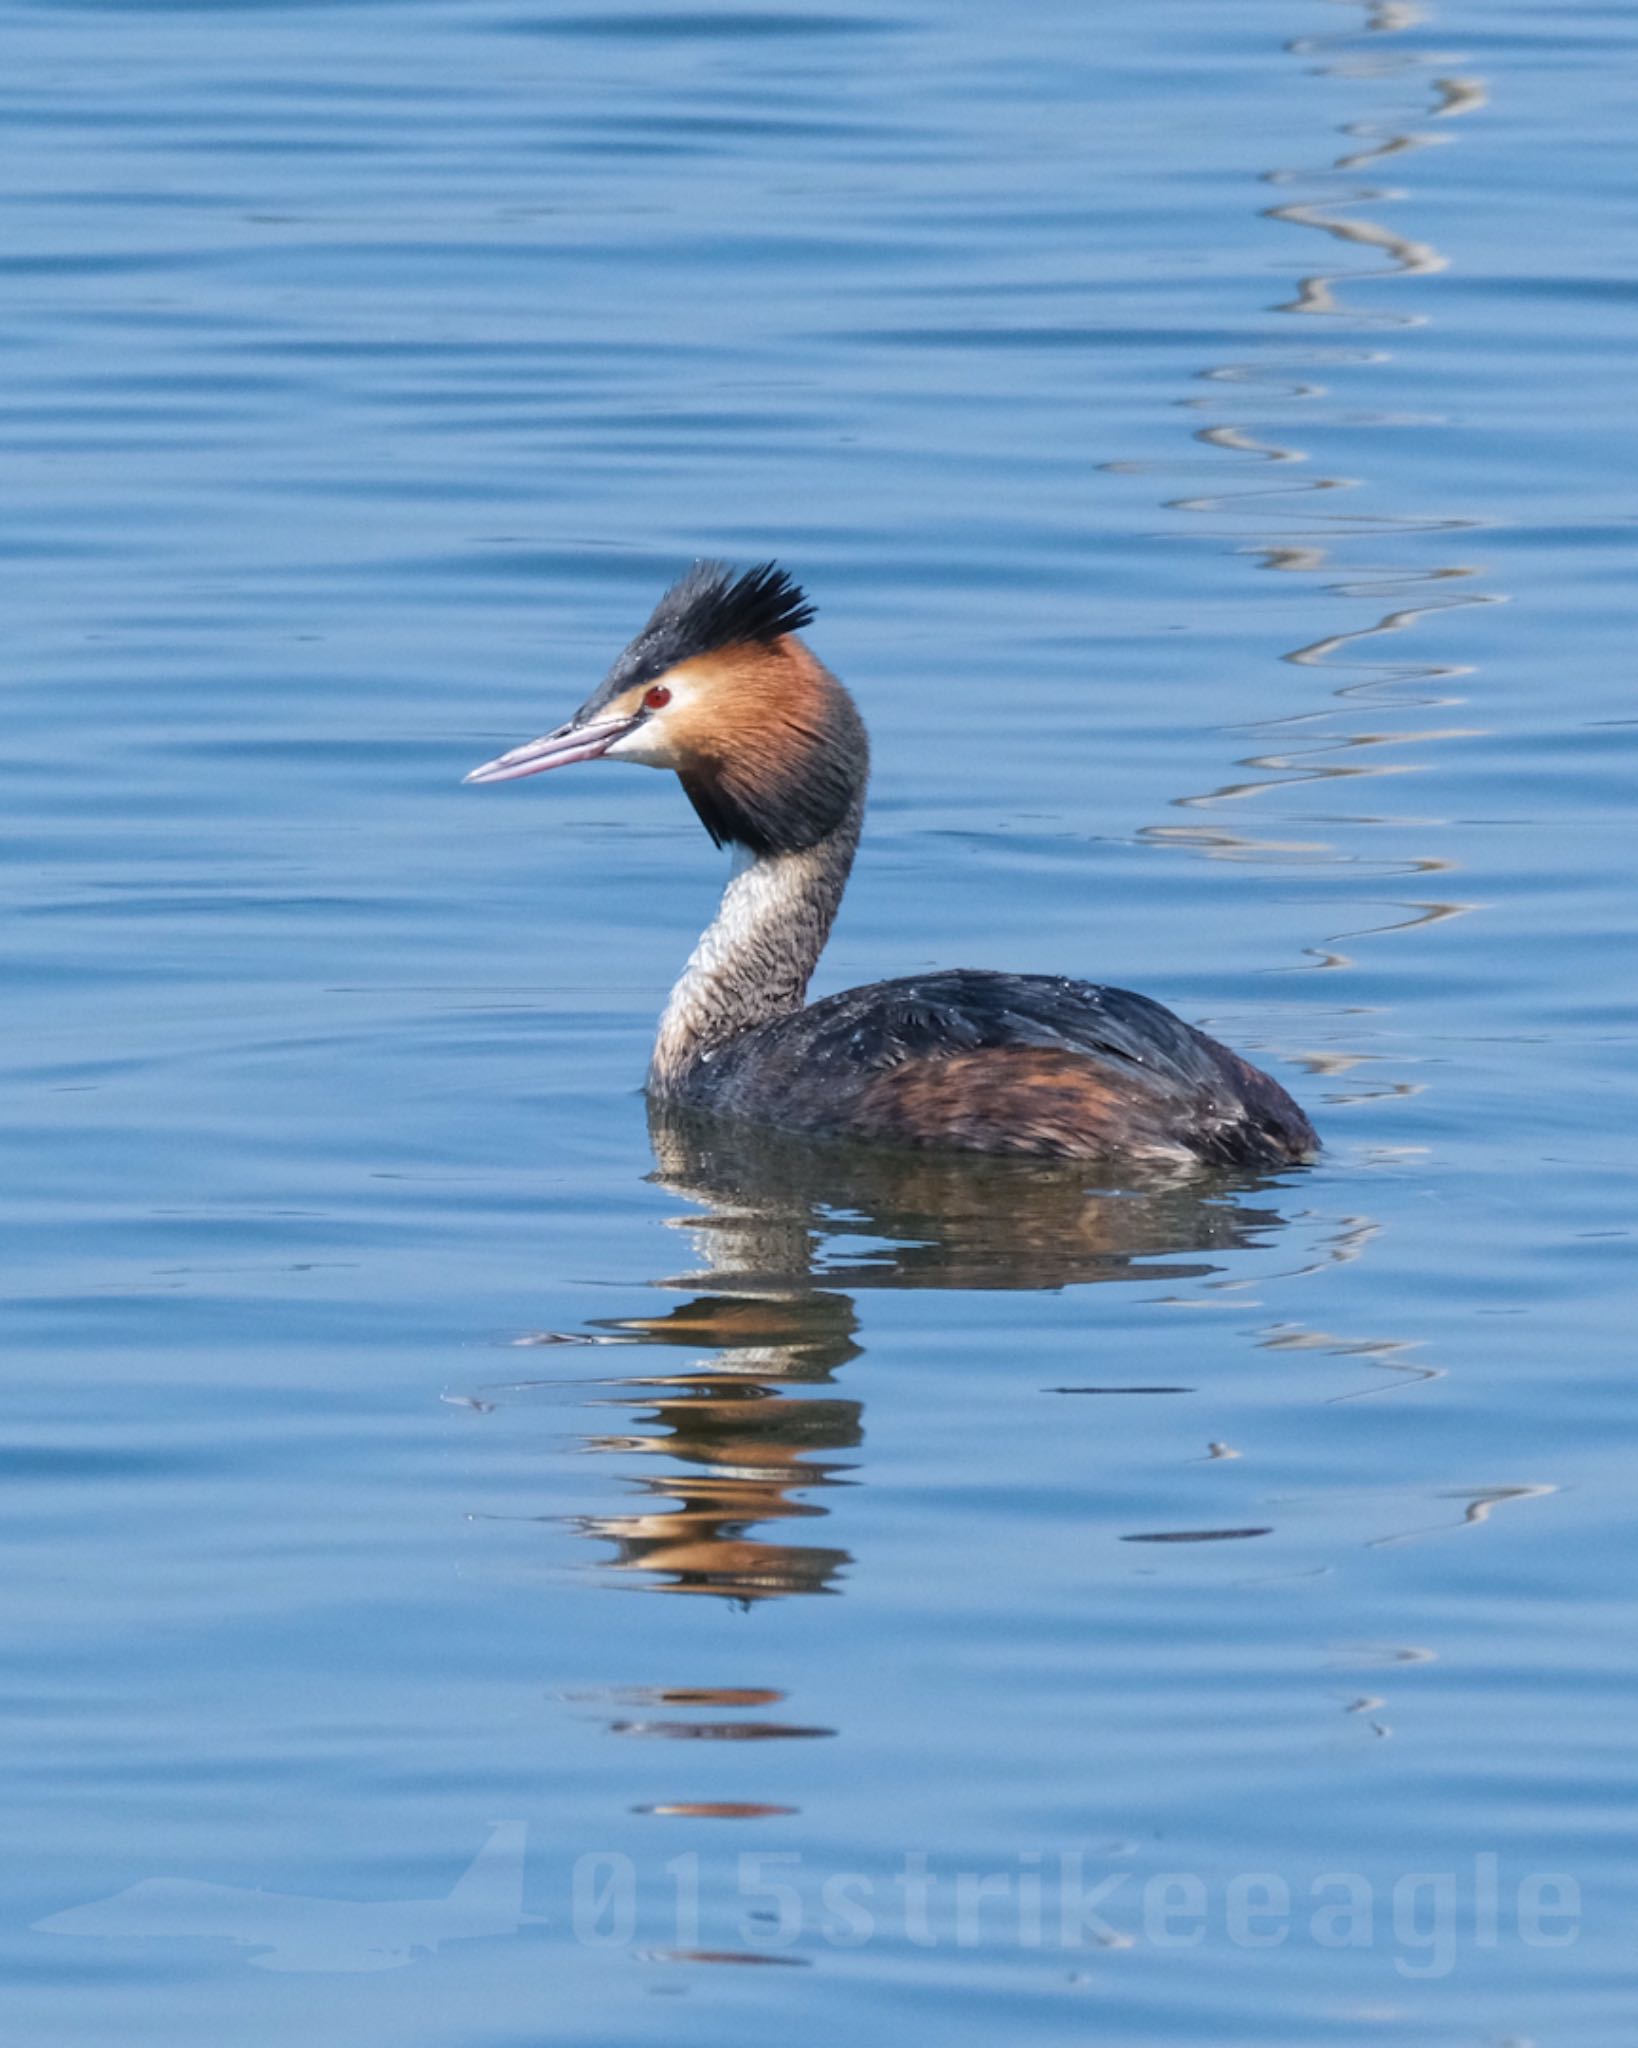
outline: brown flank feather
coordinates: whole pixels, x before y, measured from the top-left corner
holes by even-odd
[[[1156,1105],[1144,1088],[1122,1083],[1078,1053],[1037,1047],[989,1047],[971,1052],[914,1059],[880,1073],[861,1089],[848,1127],[857,1133],[911,1145],[1053,1157],[1089,1158],[1105,1154],[1183,1156],[1182,1149],[1156,1125]]]

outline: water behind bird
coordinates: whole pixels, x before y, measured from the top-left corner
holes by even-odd
[[[1630,1720],[1630,902],[1633,241],[1621,185],[1633,24],[1615,9],[1282,4],[798,9],[24,5],[10,11],[4,543],[10,562],[3,921],[11,1477],[5,1496],[9,2024],[18,2039],[193,2044],[898,2040],[1622,2042],[1632,1886],[1613,1790]],[[1154,994],[1279,1074],[1323,1129],[1322,1164],[1284,1177],[1093,1187],[1055,1170],[836,1153],[648,1123],[638,1089],[655,1015],[722,877],[671,779],[608,766],[480,793],[459,776],[581,704],[670,578],[697,554],[788,561],[820,606],[812,637],[869,717],[877,768],[861,864],[816,990],[949,964],[1085,975]]]

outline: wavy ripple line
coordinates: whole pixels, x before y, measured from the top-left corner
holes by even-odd
[[[1302,346],[1258,359],[1212,365],[1198,374],[1205,391],[1177,403],[1205,416],[1191,438],[1210,453],[1213,475],[1226,456],[1243,480],[1170,498],[1166,508],[1212,524],[1193,535],[1228,542],[1269,571],[1322,578],[1327,596],[1350,607],[1372,603],[1375,613],[1287,651],[1279,658],[1324,680],[1327,696],[1319,705],[1239,729],[1264,741],[1218,786],[1174,798],[1175,808],[1192,814],[1267,802],[1292,789],[1345,791],[1426,770],[1431,750],[1475,738],[1483,728],[1445,715],[1463,705],[1471,663],[1417,657],[1400,643],[1430,619],[1501,599],[1476,587],[1484,565],[1442,553],[1449,540],[1483,531],[1484,521],[1461,514],[1413,515],[1361,511],[1344,502],[1360,480],[1311,470],[1311,452],[1258,414],[1298,407],[1316,430],[1330,418],[1341,424],[1436,430],[1439,418],[1341,409],[1335,390],[1353,370],[1390,363],[1394,353],[1378,339],[1369,346]],[[1347,148],[1318,168],[1272,168],[1263,182],[1293,191],[1262,216],[1375,260],[1302,273],[1295,293],[1269,309],[1291,318],[1324,318],[1361,331],[1404,332],[1426,324],[1425,312],[1358,304],[1358,287],[1435,276],[1450,260],[1430,241],[1389,224],[1374,211],[1405,200],[1405,188],[1359,180],[1362,169],[1409,157],[1450,138],[1438,125],[1485,106],[1485,88],[1448,54],[1391,46],[1424,18],[1399,0],[1365,0],[1362,23],[1341,33],[1297,38],[1284,46],[1317,76],[1413,87],[1424,95],[1427,127],[1364,118],[1339,125]],[[1352,871],[1362,880],[1450,875],[1457,863],[1432,851],[1367,852],[1324,836],[1270,837],[1215,821],[1149,825],[1140,838],[1209,858]],[[1306,949],[1306,971],[1346,971],[1355,959],[1340,943],[1439,926],[1476,908],[1439,887],[1427,894],[1387,900],[1378,919],[1358,919]],[[1371,536],[1441,545],[1440,557],[1424,565],[1340,560]],[[1443,822],[1352,806],[1305,822],[1399,832]],[[1371,1057],[1332,1049],[1308,1061],[1328,1074]],[[1398,1082],[1384,1093],[1415,1094],[1415,1086]],[[1354,722],[1369,705],[1371,724]]]

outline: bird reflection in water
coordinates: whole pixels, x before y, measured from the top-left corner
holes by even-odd
[[[677,1365],[595,1380],[589,1400],[629,1412],[631,1428],[587,1435],[584,1448],[644,1462],[632,1508],[575,1518],[576,1529],[613,1547],[602,1568],[662,1591],[714,1595],[747,1605],[783,1595],[838,1592],[850,1553],[811,1537],[828,1489],[853,1483],[864,1431],[862,1402],[836,1391],[837,1374],[860,1356],[854,1295],[864,1289],[1045,1290],[1116,1281],[1179,1282],[1211,1275],[1221,1254],[1262,1243],[1283,1224],[1266,1180],[1187,1176],[1134,1188],[1089,1186],[1086,1163],[890,1152],[802,1138],[663,1108],[650,1116],[657,1183],[696,1207],[678,1222],[696,1249],[699,1266],[656,1283],[689,1295],[665,1314],[605,1321],[556,1343],[664,1348],[689,1355]]]
[[[633,1511],[580,1518],[578,1528],[615,1546],[606,1568],[643,1575],[650,1586],[673,1592],[718,1594],[746,1604],[781,1594],[829,1592],[849,1557],[841,1548],[750,1534],[825,1515],[807,1492],[846,1483],[850,1453],[862,1440],[861,1403],[829,1393],[836,1369],[858,1354],[853,1305],[845,1295],[817,1289],[796,1297],[762,1300],[704,1293],[665,1314],[599,1325],[619,1341],[684,1349],[696,1355],[676,1370],[638,1373],[611,1383],[602,1398],[637,1410],[632,1433],[588,1436],[587,1449],[664,1460],[663,1466],[632,1481],[642,1500]]]

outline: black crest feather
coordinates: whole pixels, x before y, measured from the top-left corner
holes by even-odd
[[[655,678],[683,661],[733,645],[770,642],[806,627],[815,611],[796,582],[774,562],[764,562],[737,574],[728,564],[706,560],[697,562],[662,598],[644,628],[623,652],[598,692],[582,707],[581,716],[592,715],[622,690]]]
[[[663,596],[644,632],[672,638],[678,649],[671,660],[682,660],[732,645],[754,642],[769,643],[786,634],[800,631],[814,618],[814,608],[794,580],[773,561],[758,564],[736,575],[730,566],[717,561],[699,561]]]

